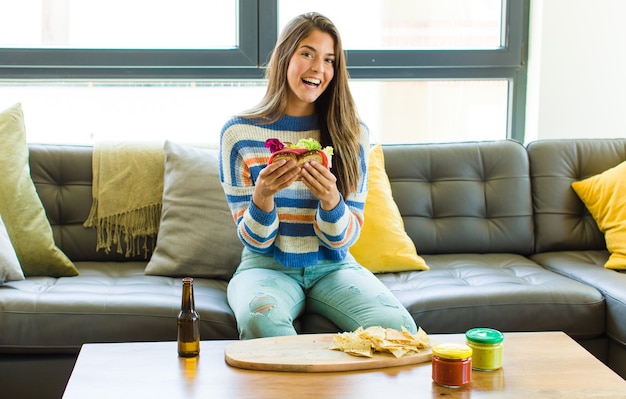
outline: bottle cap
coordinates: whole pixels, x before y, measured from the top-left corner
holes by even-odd
[[[441,358],[458,360],[459,359],[464,359],[468,358],[472,356],[472,349],[466,345],[462,344],[450,343],[442,343],[435,345],[432,349],[432,354]]]
[[[466,338],[468,341],[475,342],[481,344],[497,344],[501,343],[504,339],[504,335],[499,331],[494,329],[486,328],[474,328],[466,331]]]

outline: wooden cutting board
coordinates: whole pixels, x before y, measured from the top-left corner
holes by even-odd
[[[427,348],[418,353],[397,358],[390,354],[375,352],[372,358],[354,356],[340,351],[327,349],[331,343],[333,334],[306,334],[302,335],[254,339],[235,342],[225,348],[225,359],[228,364],[234,367],[255,370],[300,372],[327,372],[360,370],[400,366],[431,361],[431,349]]]

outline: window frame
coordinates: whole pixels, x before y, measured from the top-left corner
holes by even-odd
[[[257,41],[259,12],[256,0],[238,0],[238,32],[239,46],[232,49],[81,49],[47,48],[0,48],[0,79],[137,79],[206,79],[231,77],[240,79],[259,78],[258,45]]]
[[[231,49],[80,49],[0,48],[0,80],[221,80],[258,80],[264,77],[265,67],[278,35],[278,0],[238,0],[238,29],[239,47]],[[502,47],[488,50],[346,50],[349,72],[352,79],[379,80],[475,80],[506,79],[508,83],[507,137],[524,142],[527,50],[530,0],[503,0],[503,18]]]

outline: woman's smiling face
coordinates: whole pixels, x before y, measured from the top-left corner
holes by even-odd
[[[288,85],[290,90],[287,105],[286,114],[293,116],[304,116],[311,115],[314,111],[314,103],[325,90],[334,76],[335,46],[334,40],[330,34],[315,29],[308,36],[301,40],[290,60],[287,72]]]

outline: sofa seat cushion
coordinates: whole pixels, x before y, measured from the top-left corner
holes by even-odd
[[[604,335],[605,304],[603,296],[598,290],[548,270],[525,257],[513,254],[443,254],[439,255],[424,255],[424,259],[430,267],[429,271],[386,274],[378,276],[392,291],[408,309],[418,324],[429,333],[460,333],[474,327],[490,327],[505,331],[528,331],[559,330],[564,331],[575,339],[585,339]]]
[[[626,348],[626,305],[626,271],[620,271],[607,269],[603,266],[609,257],[609,252],[605,250],[590,250],[588,251],[570,251],[550,252],[533,255],[532,259],[552,271],[594,287],[604,294],[606,305],[606,332],[609,337],[622,344]]]
[[[181,306],[181,283],[179,278],[144,275],[146,262],[76,262],[80,276],[66,278],[32,277],[22,281],[8,282],[0,287],[0,325],[7,326],[0,335],[0,352],[32,352],[77,351],[84,342],[113,342],[177,340],[176,318]],[[200,329],[201,339],[236,339],[238,335],[235,320],[226,299],[226,281],[196,278],[194,282],[195,305],[201,317]]]

